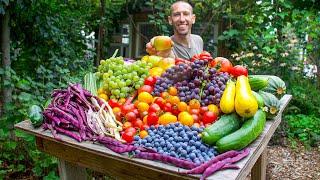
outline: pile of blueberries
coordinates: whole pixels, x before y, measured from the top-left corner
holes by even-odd
[[[185,126],[178,122],[164,125],[160,125],[156,128],[155,126],[151,126],[147,130],[149,135],[142,139],[138,136],[134,136],[134,146],[143,147],[149,148],[154,150],[159,153],[194,162],[195,164],[200,164],[209,160],[217,155],[217,151],[212,147],[203,144],[199,135],[203,130],[202,126],[199,128],[194,126],[190,127],[189,126]],[[136,153],[139,153],[139,150],[136,150]]]

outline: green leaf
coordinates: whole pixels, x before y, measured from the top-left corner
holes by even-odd
[[[7,141],[9,142],[5,142],[4,147],[9,150],[14,150],[16,148],[17,144],[17,142],[11,141]]]
[[[23,92],[21,92],[18,97],[19,100],[22,101],[26,101],[24,102],[28,101],[31,101],[32,97],[33,96],[29,93]]]
[[[59,180],[59,178],[56,174],[55,171],[50,171],[50,172],[46,177],[45,175],[44,180]]]

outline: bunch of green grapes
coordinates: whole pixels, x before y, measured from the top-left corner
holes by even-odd
[[[123,57],[115,57],[105,60],[101,60],[98,69],[98,75],[102,81],[102,88],[111,99],[116,99],[125,98],[129,96],[144,84],[144,79],[149,75],[149,71],[151,64],[146,62],[140,61],[136,61],[131,64],[126,64]]]

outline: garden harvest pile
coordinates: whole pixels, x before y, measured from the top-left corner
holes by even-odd
[[[246,67],[238,65],[233,66],[228,59],[221,57],[212,58],[207,51],[193,57],[190,61],[179,59],[162,58],[157,56],[144,56],[140,61],[126,61],[121,57],[112,57],[106,60],[102,60],[97,73],[89,73],[85,76],[83,87],[79,84],[71,84],[66,89],[56,90],[52,93],[52,101],[43,111],[44,122],[43,127],[50,130],[55,138],[59,139],[59,134],[67,135],[78,141],[97,141],[114,151],[120,153],[129,152],[134,157],[160,161],[190,170],[179,172],[187,174],[202,174],[202,179],[221,169],[239,169],[234,163],[246,157],[249,153],[247,146],[257,138],[263,130],[266,120],[272,118],[277,115],[280,108],[279,98],[285,93],[285,84],[279,77],[267,75],[249,75]],[[30,118],[36,126],[40,119],[38,109]]]

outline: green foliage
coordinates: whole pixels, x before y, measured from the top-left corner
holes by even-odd
[[[289,115],[285,116],[284,120],[288,123],[288,130],[287,128],[288,137],[294,140],[296,138],[303,142],[307,147],[313,146],[320,145],[320,118],[313,115],[295,114],[297,115]]]

